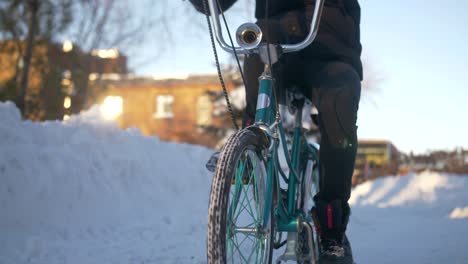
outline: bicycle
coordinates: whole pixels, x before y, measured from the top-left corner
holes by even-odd
[[[265,70],[259,78],[259,88],[256,117],[254,123],[231,136],[221,150],[215,170],[210,193],[207,246],[208,263],[273,263],[273,250],[285,247],[284,252],[275,263],[292,260],[301,263],[315,263],[318,259],[320,247],[317,232],[318,222],[312,211],[313,197],[318,188],[318,145],[313,142],[308,142],[302,128],[302,112],[305,98],[299,94],[294,94],[290,104],[294,112],[294,126],[291,143],[286,140],[286,134],[276,101],[271,70],[271,65],[277,62],[279,57],[279,50],[284,53],[299,51],[312,43],[317,33],[324,1],[317,0],[311,24],[311,29],[306,39],[297,44],[275,45],[261,42],[263,32],[255,23],[247,23],[240,26],[236,34],[239,47],[230,46],[225,42],[220,25],[217,0],[207,0],[216,37],[220,46],[226,51],[238,54],[258,53],[265,65]],[[284,152],[288,173],[280,166],[279,155],[280,148]],[[287,233],[285,241],[282,239],[283,233]]]

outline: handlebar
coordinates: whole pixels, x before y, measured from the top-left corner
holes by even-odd
[[[219,17],[219,8],[217,4],[217,0],[208,0],[208,3],[212,21],[213,21],[214,30],[216,38],[221,48],[228,52],[232,53],[236,52],[238,54],[246,54],[254,52],[259,52],[257,48],[258,44],[252,49],[247,49],[240,47],[233,47],[225,42],[223,35]],[[305,39],[301,42],[296,44],[282,44],[280,45],[284,53],[295,52],[305,48],[312,43],[317,35],[318,30],[323,6],[325,0],[316,0],[313,17],[312,18],[311,25],[309,33]]]

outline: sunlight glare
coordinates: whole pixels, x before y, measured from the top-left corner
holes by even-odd
[[[65,109],[69,109],[71,106],[71,98],[68,96],[67,95],[64,99],[64,103],[63,105]]]
[[[101,113],[105,119],[111,120],[115,119],[122,114],[123,108],[123,101],[122,97],[118,96],[107,96],[104,101],[100,108]]]

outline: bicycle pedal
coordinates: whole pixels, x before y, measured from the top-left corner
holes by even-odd
[[[219,151],[215,152],[214,152],[208,161],[205,166],[206,167],[208,171],[213,172],[215,171],[219,157],[220,153]]]
[[[286,247],[284,252],[276,261],[277,264],[281,263],[282,262],[295,261],[299,260],[297,258],[296,250],[297,242],[298,237],[296,232],[288,232],[287,237]]]

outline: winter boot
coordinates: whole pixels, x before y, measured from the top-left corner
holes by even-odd
[[[350,210],[348,204],[343,204],[341,200],[335,200],[329,203],[322,200],[316,200],[316,207],[313,209],[319,221],[320,235],[320,243],[321,249],[318,264],[352,264],[354,263],[350,244],[345,234],[346,228],[350,214]]]

